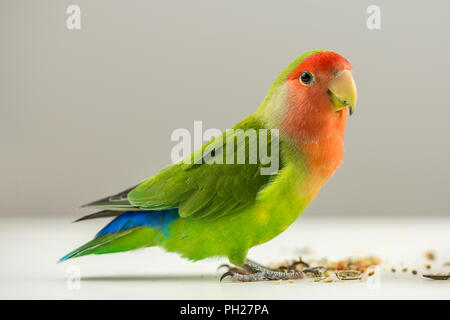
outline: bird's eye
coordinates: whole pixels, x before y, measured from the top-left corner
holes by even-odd
[[[314,76],[308,71],[303,71],[301,74],[300,79],[301,83],[305,85],[311,85],[314,81]]]

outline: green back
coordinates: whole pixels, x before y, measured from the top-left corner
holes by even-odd
[[[217,218],[234,212],[241,209],[245,206],[253,203],[258,193],[274,177],[270,175],[261,175],[261,169],[264,165],[258,156],[256,163],[249,163],[249,154],[248,150],[255,146],[259,148],[260,129],[265,129],[261,122],[252,115],[245,119],[233,128],[242,130],[255,129],[257,136],[248,136],[244,141],[236,139],[234,145],[234,164],[229,164],[231,159],[228,155],[226,142],[230,135],[230,131],[225,132],[220,139],[215,139],[205,145],[190,156],[190,163],[180,162],[167,168],[138,186],[128,194],[128,199],[133,205],[145,209],[155,209],[178,208],[181,217],[200,218]],[[245,151],[245,164],[237,164],[239,151]],[[270,155],[272,138],[269,130],[267,148]],[[222,159],[222,164],[215,163],[211,164],[205,163],[218,158]]]

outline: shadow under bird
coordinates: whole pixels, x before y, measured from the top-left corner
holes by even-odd
[[[343,161],[345,128],[348,116],[353,113],[357,97],[356,88],[350,63],[339,54],[326,50],[313,50],[305,53],[293,61],[276,79],[257,111],[250,115],[232,128],[245,130],[254,129],[259,137],[262,129],[278,129],[275,148],[275,135],[266,136],[268,151],[277,153],[280,168],[272,174],[265,175],[260,172],[267,164],[260,160],[248,163],[251,147],[260,147],[261,139],[249,138],[232,145],[233,151],[244,148],[247,162],[239,164],[205,163],[204,158],[213,154],[206,150],[214,150],[214,157],[227,157],[227,132],[211,141],[188,157],[189,161],[177,162],[140,184],[117,194],[85,205],[101,210],[76,221],[106,217],[115,217],[112,221],[97,233],[94,239],[63,257],[60,261],[91,254],[103,254],[133,250],[145,247],[158,246],[194,261],[212,257],[227,257],[237,268],[232,268],[221,277],[229,276],[236,281],[247,281],[302,278],[306,272],[317,272],[313,268],[297,271],[284,272],[267,268],[246,258],[249,249],[272,239],[281,233],[296,220]]]

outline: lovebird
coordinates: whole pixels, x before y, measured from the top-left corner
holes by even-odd
[[[235,281],[248,281],[302,278],[306,272],[319,272],[313,268],[286,272],[268,268],[247,258],[249,249],[272,239],[281,233],[296,220],[342,163],[344,154],[344,139],[347,119],[354,111],[357,99],[357,92],[350,63],[339,54],[328,50],[314,50],[302,54],[280,73],[257,110],[226,132],[210,141],[184,159],[169,166],[147,180],[124,191],[83,206],[97,208],[97,212],[78,219],[78,221],[96,218],[115,217],[92,240],[66,255],[60,261],[91,254],[103,254],[127,251],[147,247],[158,246],[194,261],[212,257],[226,257],[234,266],[220,278],[229,277]],[[275,159],[278,164],[277,168],[268,174],[261,172],[271,166],[264,157],[250,158],[251,151],[265,146],[271,159]],[[244,135],[244,139],[227,139],[233,131],[257,133]],[[246,155],[239,159],[239,151]]]

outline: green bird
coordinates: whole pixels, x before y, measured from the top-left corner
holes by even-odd
[[[101,210],[76,221],[104,217],[116,217],[99,232],[94,239],[63,257],[60,261],[91,254],[103,254],[133,250],[145,247],[158,246],[194,261],[212,257],[228,257],[230,262],[238,267],[224,274],[237,281],[250,281],[272,279],[293,279],[302,278],[305,272],[318,270],[309,269],[299,272],[283,272],[267,268],[246,258],[249,249],[272,239],[281,233],[298,218],[301,213],[315,197],[324,183],[330,178],[343,161],[345,128],[348,116],[353,113],[357,96],[350,63],[339,54],[326,50],[315,50],[304,53],[293,61],[277,78],[257,110],[222,135],[215,138],[185,159],[172,165],[140,184],[117,194],[88,204],[83,207],[95,207]],[[236,132],[244,133],[243,139]]]

